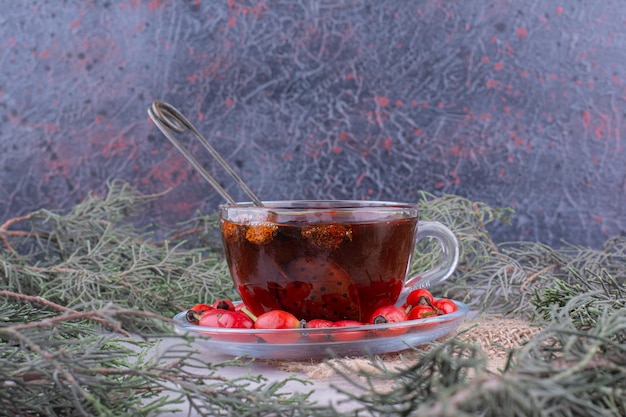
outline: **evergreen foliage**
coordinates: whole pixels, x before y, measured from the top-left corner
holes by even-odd
[[[306,396],[284,389],[288,381],[273,382],[257,374],[229,380],[219,374],[225,366],[247,365],[241,357],[222,363],[201,363],[193,352],[193,340],[172,333],[171,316],[193,304],[236,295],[216,235],[216,214],[200,215],[157,240],[152,230],[134,226],[143,206],[159,197],[142,195],[124,182],[112,181],[107,196],[91,195],[65,215],[44,209],[5,222],[0,229],[0,416],[114,416],[159,415],[184,407],[200,415],[238,415],[341,416],[333,407],[317,405]],[[492,222],[508,220],[514,213],[455,196],[436,197],[426,194],[421,196],[422,219],[438,220],[451,227],[461,242],[461,262],[454,276],[434,291],[466,302],[477,311],[521,317],[540,326],[542,330],[520,349],[511,351],[506,368],[496,373],[486,370],[486,352],[456,336],[435,344],[414,363],[403,369],[386,369],[379,361],[371,360],[380,371],[355,380],[355,389],[345,393],[353,398],[358,416],[626,416],[626,239],[610,239],[601,250],[565,245],[560,249],[527,242],[497,244],[491,240],[487,229]],[[416,257],[411,271],[423,269],[434,261],[434,256]],[[379,392],[373,381],[380,378],[392,380],[395,388]],[[176,339],[171,349],[160,351],[162,339]]]

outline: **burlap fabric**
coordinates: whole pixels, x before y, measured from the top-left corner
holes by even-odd
[[[460,337],[469,342],[478,344],[488,357],[488,369],[497,372],[504,367],[511,349],[519,348],[540,329],[524,321],[505,318],[500,316],[490,316],[484,315],[465,322],[458,330]],[[343,374],[356,373],[363,371],[374,374],[380,371],[373,364],[371,359],[366,357],[347,357],[349,358],[307,361],[267,361],[282,371],[292,372],[306,375],[310,380],[323,380],[336,376],[338,368]],[[388,369],[406,367],[415,362],[427,347],[419,347],[417,348],[380,356],[380,362]]]

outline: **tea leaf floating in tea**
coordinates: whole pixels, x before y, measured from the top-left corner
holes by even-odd
[[[260,245],[264,245],[272,241],[276,236],[278,232],[278,227],[276,224],[268,223],[253,223],[248,225],[246,230],[245,237],[247,241],[253,244]]]
[[[319,225],[312,225],[303,227],[301,232],[302,236],[314,243],[317,246],[324,249],[331,250],[337,249],[344,241],[352,241],[352,230],[350,226],[339,224],[321,224]]]

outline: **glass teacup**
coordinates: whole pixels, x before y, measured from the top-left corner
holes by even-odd
[[[256,316],[273,309],[282,309],[290,312],[300,319],[353,320],[365,322],[379,306],[402,303],[411,290],[418,287],[428,287],[446,279],[453,273],[458,261],[459,250],[457,240],[452,232],[441,223],[430,221],[419,221],[418,204],[373,201],[323,200],[267,201],[261,207],[248,202],[220,206],[220,226],[223,244],[232,279],[244,302]],[[439,241],[443,250],[440,262],[432,269],[411,277],[407,276],[417,241],[430,236]]]

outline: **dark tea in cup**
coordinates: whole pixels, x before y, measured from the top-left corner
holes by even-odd
[[[278,201],[264,202],[262,207],[244,203],[220,206],[220,228],[226,257],[232,278],[243,301],[256,316],[273,309],[286,310],[303,320],[322,319],[334,321],[345,320],[367,321],[377,307],[401,302],[411,289],[442,281],[454,271],[458,257],[458,245],[452,232],[440,223],[418,221],[418,205],[391,202],[343,201]],[[415,247],[415,241],[424,237],[434,237],[440,241],[443,249],[443,260],[434,268],[418,276],[406,279]]]

